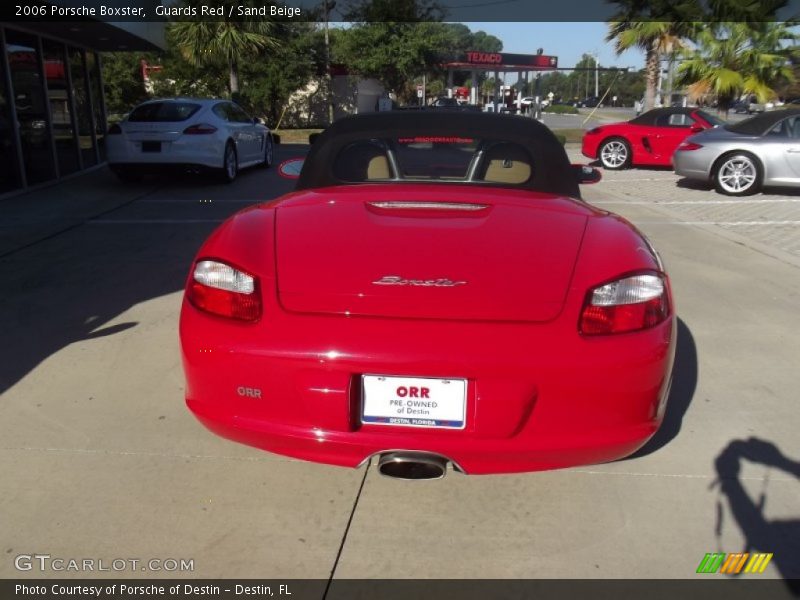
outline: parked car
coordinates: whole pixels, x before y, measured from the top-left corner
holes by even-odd
[[[260,120],[252,118],[240,107],[231,101],[216,99],[173,98],[148,101],[137,106],[120,122],[109,129],[106,138],[109,167],[122,179],[133,179],[145,172],[166,168],[211,169],[217,171],[225,181],[230,182],[236,178],[239,169],[258,164],[269,167],[273,160],[273,140],[270,131]]]
[[[750,105],[749,101],[740,100],[735,102],[731,106],[731,110],[738,114],[750,114]]]
[[[650,110],[629,121],[600,126],[586,132],[582,139],[582,154],[593,159],[598,159],[604,168],[612,170],[624,169],[633,166],[671,166],[672,156],[675,150],[685,138],[695,133],[723,124],[721,120],[702,110],[695,108],[670,107]]]
[[[593,96],[582,99],[574,105],[581,108],[593,108],[598,107],[602,108],[604,105],[600,101],[600,97],[596,96]]]
[[[579,182],[597,181],[599,170],[570,163],[562,146],[548,127],[526,117],[443,111],[402,112],[351,116],[329,126],[310,149],[293,193],[243,211],[227,220],[201,247],[190,269],[179,323],[188,407],[210,430],[235,441],[306,460],[355,467],[375,458],[383,474],[406,479],[443,477],[449,464],[466,473],[520,472],[615,460],[634,452],[654,434],[662,420],[671,379],[676,321],[668,277],[657,253],[639,231],[622,218],[580,201]],[[282,163],[280,172],[289,178],[300,158]]]
[[[529,107],[535,104],[535,97],[524,97],[519,101],[523,107]],[[550,105],[550,101],[548,98],[544,98],[540,97],[540,106],[544,108]]]
[[[718,192],[732,196],[741,196],[757,193],[764,185],[799,187],[800,183],[800,108],[785,108],[752,117],[743,121],[694,135],[683,142],[676,151],[674,157],[675,173],[688,178],[712,182]]]
[[[759,102],[756,96],[752,95],[748,100],[748,113],[758,113],[767,111],[775,109],[775,103],[771,102],[765,102],[763,103]]]
[[[453,97],[442,96],[435,99],[435,100],[431,105],[432,107],[441,108],[458,108],[460,105],[457,99]]]

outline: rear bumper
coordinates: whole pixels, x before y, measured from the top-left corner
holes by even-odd
[[[117,162],[108,164],[108,167],[114,172],[158,173],[173,173],[176,171],[203,171],[212,171],[217,168],[202,163],[184,162],[179,162],[135,162],[123,163]]]
[[[710,176],[710,170],[713,159],[705,149],[689,151],[676,150],[672,159],[673,168],[676,174],[691,179],[708,180]]]
[[[108,162],[112,166],[138,166],[142,168],[151,168],[161,166],[179,166],[190,165],[211,168],[222,168],[225,143],[213,136],[209,136],[205,139],[192,139],[187,142],[186,138],[206,138],[206,136],[187,136],[175,141],[161,141],[160,152],[143,152],[141,142],[128,140],[124,133],[106,137],[107,143]]]
[[[222,437],[276,453],[317,462],[354,467],[376,454],[391,450],[416,450],[442,454],[471,474],[532,471],[611,461],[635,452],[657,431],[662,419],[675,348],[674,317],[649,331],[592,339],[581,339],[571,318],[545,324],[491,324],[406,320],[400,321],[304,315],[271,314],[269,321],[251,326],[235,326],[201,313],[185,302],[180,323],[188,407],[205,426]],[[420,429],[361,423],[361,377],[362,373],[432,377],[464,377],[468,382],[466,427],[462,430]]]
[[[437,454],[452,460],[465,474],[478,474],[527,472],[609,462],[630,455],[646,443],[658,429],[660,421],[649,420],[595,432],[591,435],[579,434],[532,438],[526,436],[503,440],[476,440],[471,438],[434,441],[428,437],[392,432],[383,433],[354,431],[342,432],[287,425],[275,422],[250,420],[212,406],[187,399],[187,405],[202,424],[217,435],[241,443],[275,453],[309,461],[356,468],[372,456],[394,450],[415,450]]]

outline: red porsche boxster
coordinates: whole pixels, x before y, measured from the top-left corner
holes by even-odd
[[[598,172],[570,165],[563,147],[545,126],[521,116],[436,112],[370,114],[342,119],[318,137],[304,163],[294,192],[238,213],[218,228],[200,249],[188,276],[180,323],[187,406],[212,432],[269,451],[313,461],[355,467],[375,457],[383,474],[406,478],[438,478],[451,468],[466,473],[521,472],[609,461],[634,453],[661,424],[671,379],[676,321],[668,277],[655,249],[628,221],[582,202],[577,182]]]
[[[673,154],[679,145],[689,136],[707,129],[723,124],[723,121],[700,109],[675,107],[653,109],[629,121],[600,126],[585,132],[582,141],[582,152],[585,157],[599,160],[604,168],[612,170],[623,169],[632,166],[671,166]]]

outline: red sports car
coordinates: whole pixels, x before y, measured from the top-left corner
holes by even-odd
[[[600,126],[585,132],[582,142],[582,152],[584,156],[594,159],[598,159],[604,168],[612,170],[623,169],[632,166],[671,166],[673,153],[688,136],[724,123],[720,120],[707,112],[694,108],[659,108],[647,112],[629,121]]]
[[[382,474],[405,478],[438,478],[451,468],[466,473],[523,472],[614,460],[633,453],[653,435],[661,423],[671,379],[676,322],[668,277],[656,251],[628,221],[580,201],[578,179],[600,175],[593,169],[570,165],[563,147],[544,125],[516,115],[425,112],[367,114],[338,121],[316,140],[304,164],[294,192],[242,211],[225,222],[201,247],[187,280],[180,325],[187,405],[209,429],[227,438],[273,452],[313,461],[356,467],[376,457]]]

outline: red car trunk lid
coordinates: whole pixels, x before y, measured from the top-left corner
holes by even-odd
[[[590,210],[569,199],[543,195],[458,187],[392,185],[320,190],[300,195],[278,207],[276,221],[277,280],[280,303],[288,311],[389,317],[513,321],[546,321],[557,317],[563,306]]]

